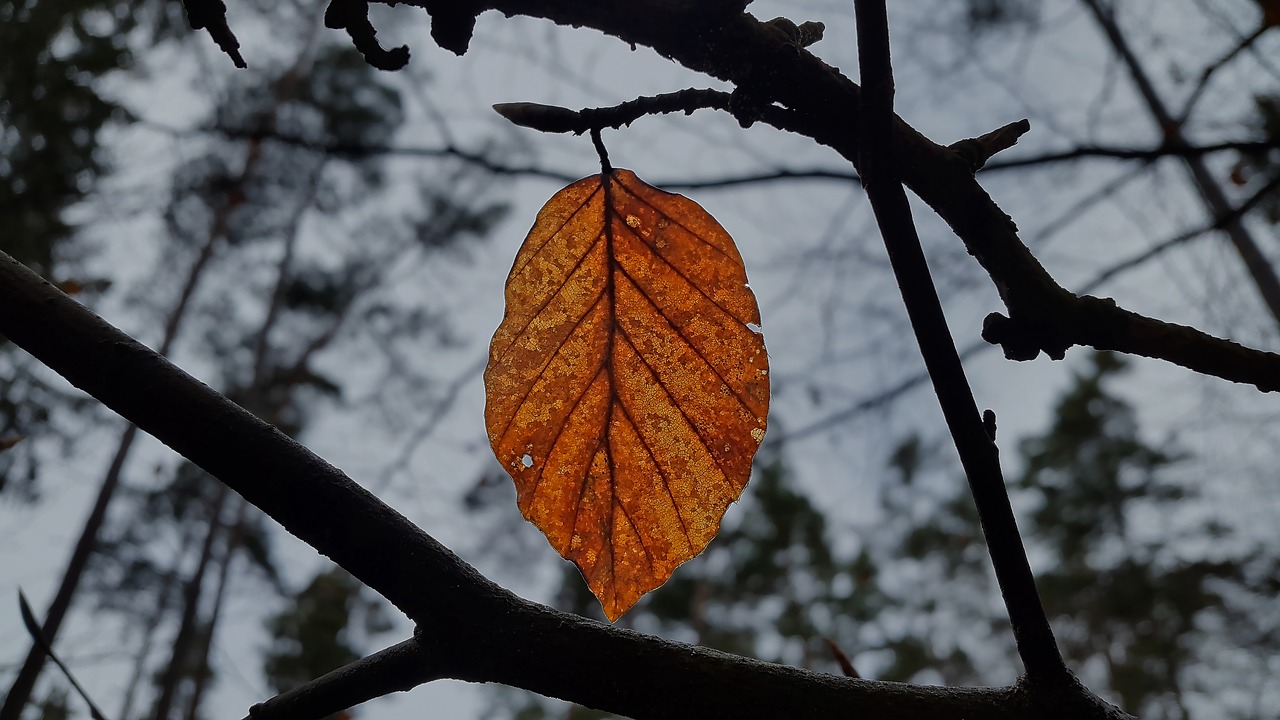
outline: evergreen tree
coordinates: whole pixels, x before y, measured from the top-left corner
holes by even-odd
[[[1228,678],[1220,670],[1226,661],[1206,627],[1215,626],[1259,652],[1274,652],[1278,647],[1265,615],[1247,611],[1248,599],[1267,594],[1267,570],[1276,560],[1263,549],[1225,557],[1211,551],[1229,531],[1211,520],[1176,531],[1160,521],[1195,494],[1173,471],[1190,458],[1170,444],[1154,446],[1144,439],[1133,408],[1108,387],[1127,365],[1118,355],[1098,352],[1057,404],[1050,429],[1019,444],[1024,470],[1014,485],[1019,506],[1031,508],[1020,520],[1036,558],[1037,584],[1068,664],[1087,676],[1087,682],[1123,706],[1153,718],[1233,717],[1221,699],[1252,687],[1260,679],[1247,673]],[[891,535],[900,538],[877,551],[888,612],[875,620],[882,627],[893,616],[916,615],[929,631],[885,645],[895,653],[892,665],[873,674],[884,679],[918,680],[931,677],[951,682],[998,682],[1015,661],[1009,644],[991,642],[1006,635],[984,556],[969,551],[981,537],[969,498],[957,481],[953,493],[938,492],[922,503],[931,507]],[[897,451],[891,462],[908,478],[922,464],[919,441],[911,440]],[[1215,708],[1212,715],[1196,715],[1187,696],[1195,694]],[[890,577],[904,573],[922,580],[900,587]],[[903,483],[906,493],[919,492],[918,484]],[[896,518],[907,516],[898,503]]]
[[[1025,440],[1021,445],[1026,467],[1019,483],[1036,499],[1030,518],[1033,536],[1053,558],[1038,575],[1038,582],[1065,655],[1079,668],[1102,667],[1115,701],[1148,717],[1184,718],[1189,716],[1184,699],[1188,665],[1214,662],[1213,658],[1197,658],[1197,649],[1204,644],[1196,620],[1227,603],[1223,588],[1240,584],[1246,558],[1212,559],[1187,555],[1196,535],[1209,542],[1221,532],[1210,525],[1190,528],[1171,538],[1167,524],[1156,533],[1136,527],[1140,516],[1149,524],[1172,515],[1175,506],[1193,495],[1192,490],[1163,473],[1186,456],[1173,449],[1152,447],[1142,439],[1132,406],[1106,390],[1106,384],[1126,367],[1122,357],[1108,353],[1096,353],[1090,373],[1077,376],[1076,385],[1058,402],[1053,428],[1044,435]]]
[[[264,657],[264,673],[271,687],[277,692],[284,692],[358,659],[369,651],[367,638],[390,630],[392,626],[383,603],[368,596],[363,585],[345,571],[335,566],[316,575],[305,588],[289,598],[284,609],[269,620],[266,627],[272,642]],[[350,712],[331,715],[330,720],[350,717]]]
[[[90,194],[109,168],[100,141],[102,128],[127,121],[126,114],[100,91],[101,79],[131,63],[127,39],[135,24],[136,2],[116,0],[14,0],[0,5],[0,114],[0,249],[68,290],[91,294],[109,285],[109,279],[77,277],[66,265],[77,254],[72,248],[75,232],[64,211]],[[0,443],[13,443],[8,452],[0,453],[0,494],[30,502],[38,497],[38,440],[50,439],[67,449],[74,434],[50,420],[58,408],[83,409],[83,400],[61,389],[23,353],[14,353],[7,340],[0,336]]]

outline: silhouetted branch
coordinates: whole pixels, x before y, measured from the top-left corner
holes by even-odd
[[[1181,125],[1172,115],[1156,89],[1144,67],[1115,21],[1113,8],[1109,5],[1105,7],[1097,0],[1082,0],[1083,4],[1090,10],[1103,33],[1127,69],[1154,122],[1167,142],[1177,145],[1185,142]],[[1225,230],[1264,303],[1276,322],[1280,324],[1280,277],[1248,228],[1237,220],[1226,224]],[[1231,205],[1214,175],[1200,157],[1183,159],[1195,187],[1206,208],[1213,217],[1224,217],[1231,213]]]
[[[239,52],[239,42],[228,26],[226,16],[227,7],[222,0],[182,0],[190,26],[195,30],[207,29],[211,37],[216,43],[233,61],[236,67],[246,68],[247,64]]]
[[[356,48],[363,56],[369,65],[380,70],[392,71],[402,69],[409,62],[409,51],[407,45],[389,50],[382,49],[376,38],[377,31],[368,19],[368,0],[331,0],[324,16],[325,26],[332,29],[342,29],[347,32]]]
[[[581,178],[581,172],[562,171],[531,164],[511,164],[487,155],[448,144],[438,147],[404,146],[364,143],[320,141],[260,128],[250,129],[216,126],[206,129],[185,129],[150,120],[141,120],[149,127],[174,136],[185,136],[201,132],[212,132],[234,140],[273,141],[348,160],[357,160],[388,156],[436,158],[454,158],[496,175],[536,177],[569,183]],[[1227,151],[1255,154],[1278,148],[1275,143],[1260,141],[1233,141],[1199,146],[1162,146],[1144,149],[1095,146],[1082,146],[1071,150],[1010,159],[994,159],[981,168],[983,173],[1092,158],[1132,159],[1147,162],[1166,157],[1192,157]],[[655,180],[656,186],[674,190],[695,189],[718,189],[758,183],[783,181],[831,180],[843,183],[859,182],[858,174],[846,168],[784,168],[774,170],[700,179],[683,177]],[[537,106],[567,113],[573,116],[573,120],[547,122],[579,122],[576,111],[550,106]],[[780,126],[788,122],[780,115],[772,118]],[[513,103],[512,105],[536,106],[530,103]],[[562,132],[578,132],[575,128]]]
[[[528,102],[501,103],[493,105],[493,109],[513,124],[545,132],[582,134],[588,131],[626,126],[643,116],[681,112],[690,115],[698,109],[717,109],[737,115],[740,111],[739,104],[732,93],[709,89],[694,89],[690,88],[654,96],[645,96],[611,107],[574,110],[562,107]],[[754,118],[780,129],[805,135],[807,125],[794,113],[778,106],[764,105],[753,109]]]
[[[971,170],[976,173],[996,154],[1015,145],[1020,137],[1031,129],[1029,120],[1023,119],[1006,125],[976,138],[965,139],[949,145],[949,149],[957,153],[968,163]]]
[[[1007,358],[1017,360],[1031,359],[1040,351],[1055,350],[1059,359],[1071,345],[1079,345],[1165,360],[1203,374],[1254,386],[1265,392],[1280,392],[1280,355],[1250,348],[1231,341],[1214,337],[1193,327],[1159,321],[1119,307],[1113,299],[1067,294],[1042,309],[1040,317],[1031,321],[1011,319],[999,313],[991,313],[984,321],[982,336],[987,341],[1001,346]]]
[[[1007,158],[991,162],[985,167],[985,171],[1000,170],[1092,158],[1106,158],[1150,161],[1166,157],[1193,158],[1225,151],[1234,151],[1249,155],[1263,154],[1279,147],[1274,141],[1225,141],[1202,145],[1166,143],[1150,148],[1131,148],[1112,146],[1083,145],[1069,150],[1035,155],[1019,158]]]
[[[731,94],[723,91],[690,88],[654,96],[645,96],[611,107],[576,110],[561,107],[528,102],[498,103],[492,108],[513,124],[545,132],[582,134],[592,129],[617,128],[629,125],[643,116],[681,112],[689,116],[698,109],[712,109],[729,110]]]
[[[893,84],[885,0],[856,0],[857,39],[862,91],[858,123],[863,138],[858,166],[922,355],[968,481],[1026,675],[1032,684],[1061,685],[1068,675],[1038,593],[1004,483],[997,450],[984,425],[956,349],[913,222],[909,202],[898,177],[898,157],[894,150]],[[989,157],[987,145],[974,139],[965,162],[976,169]],[[1019,135],[1030,128],[1024,120],[1006,134]]]
[[[331,672],[319,678],[251,707],[245,720],[265,720],[269,718],[319,718],[345,710],[372,699],[393,693],[407,691],[431,679],[431,658],[424,653],[414,637]]]
[[[105,716],[96,705],[68,668],[54,652],[48,641],[45,637],[23,593],[19,589],[18,597],[21,618],[25,627],[34,643],[62,672],[64,676],[76,692],[86,703],[94,720],[106,720]]]
[[[1241,52],[1252,46],[1270,27],[1266,22],[1262,22],[1251,34],[1240,39],[1237,44],[1220,58],[1204,68],[1193,89],[1184,103],[1182,110],[1179,114],[1177,120],[1178,124],[1184,124],[1190,116],[1203,93],[1207,89],[1210,80],[1216,72],[1224,67],[1230,62]]]
[[[800,439],[840,423],[846,422],[860,415],[887,405],[913,389],[925,384],[929,379],[927,372],[918,372],[879,392],[864,398],[851,405],[831,413],[800,427],[770,437],[771,441],[784,443]],[[958,354],[962,361],[993,347],[986,342],[980,341],[968,346]]]
[[[636,718],[716,717],[827,718],[856,714],[869,718],[940,720],[981,717],[988,720],[1004,720],[1037,715],[1017,688],[939,688],[850,679],[767,663],[664,640],[596,622],[523,600],[487,579],[409,521],[310,451],[185,373],[107,323],[8,256],[0,253],[0,333],[74,384],[219,479],[294,534],[392,602],[417,624],[416,641],[429,662],[417,664],[414,683],[445,677],[477,682],[496,682]],[[258,708],[255,718],[304,718],[322,716],[299,713],[285,703]],[[343,709],[344,695],[324,713]],[[378,675],[377,662],[361,666]]]

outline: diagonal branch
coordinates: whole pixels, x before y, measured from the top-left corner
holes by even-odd
[[[855,0],[859,64],[864,86],[857,121],[865,137],[858,165],[923,357],[966,474],[1026,674],[1023,685],[1038,705],[1037,716],[1050,719],[1103,718],[1132,718],[1094,695],[1070,673],[1064,664],[1038,594],[1007,493],[995,444],[995,415],[989,411],[980,416],[953,341],[911,215],[908,199],[899,181],[894,138],[893,81],[885,0]],[[994,132],[969,149],[969,164],[979,166],[993,153],[1012,144],[1026,128],[1023,122]]]
[[[1002,345],[1007,358],[1028,361],[1042,352],[1057,360],[1073,345],[1087,345],[1160,359],[1233,381],[1252,384],[1265,391],[1280,390],[1280,355],[1258,351],[1179,325],[1167,323],[1129,311],[1109,300],[1075,295],[1058,284],[1019,238],[1016,226],[978,183],[962,155],[929,139],[896,117],[895,142],[902,182],[928,204],[952,229],[993,280],[1009,316],[991,315],[983,338]],[[490,10],[542,18],[567,26],[588,26],[633,44],[646,45],[688,68],[749,89],[757,106],[777,105],[794,111],[798,132],[834,149],[851,162],[857,162],[859,143],[856,120],[861,89],[848,78],[752,15],[700,15],[698,3],[672,3],[665,0],[634,0],[624,3],[601,3],[596,0],[472,0],[468,9],[476,14]],[[427,0],[409,0],[408,4],[423,6]]]
[[[863,90],[858,118],[860,132],[865,135],[858,167],[908,313],[921,353],[969,482],[989,552],[1028,679],[1033,683],[1054,684],[1068,676],[1038,593],[1004,483],[997,448],[985,428],[955,346],[914,225],[906,194],[899,181],[894,145],[893,84],[885,0],[856,0],[857,44]],[[991,154],[981,147],[973,151],[972,165],[979,168]]]
[[[424,660],[406,686],[444,677],[480,682],[497,682],[636,718],[713,717],[832,718],[856,714],[871,719],[955,720],[977,717],[1003,720],[1036,715],[1018,688],[935,688],[843,678],[739,657],[607,626],[521,599],[486,578],[416,526],[320,458],[113,327],[8,256],[0,253],[0,333],[121,415],[224,482],[295,535],[383,595],[417,623],[416,641]],[[296,713],[286,704],[258,708],[258,718],[320,717]],[[379,662],[370,662],[359,672],[377,674]]]

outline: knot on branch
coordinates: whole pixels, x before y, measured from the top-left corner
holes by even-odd
[[[981,336],[987,342],[1001,347],[1008,360],[1027,361],[1035,359],[1041,351],[1054,360],[1061,360],[1072,343],[1061,339],[1058,333],[1054,332],[1043,323],[1021,319],[1007,317],[999,313],[991,313],[984,319]]]
[[[780,16],[764,22],[765,25],[782,34],[785,41],[798,48],[805,48],[821,40],[825,31],[825,24],[817,21],[806,21],[799,24],[785,17]]]
[[[326,27],[333,29],[345,29],[357,50],[361,53],[367,63],[380,70],[393,71],[403,68],[409,61],[409,50],[407,46],[402,46],[388,50],[382,48],[376,38],[377,31],[368,19],[368,2],[364,0],[331,0],[324,17]]]
[[[727,110],[738,122],[743,129],[749,128],[762,118],[770,104],[770,100],[763,90],[764,84],[752,82],[738,85],[730,95]]]
[[[471,3],[458,0],[440,0],[426,3],[426,9],[431,18],[431,35],[440,47],[461,56],[467,51],[479,11]]]
[[[246,68],[247,64],[239,52],[239,42],[228,26],[226,18],[226,4],[221,0],[182,0],[191,28],[197,30],[206,29],[219,48],[231,58],[236,67]]]

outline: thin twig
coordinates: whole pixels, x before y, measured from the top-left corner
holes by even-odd
[[[562,107],[528,102],[501,103],[493,105],[493,109],[513,124],[537,130],[541,132],[582,134],[593,129],[624,127],[644,116],[681,112],[689,116],[698,109],[713,109],[728,110],[731,94],[723,91],[691,88],[652,96],[642,96],[615,106],[574,110]]]
[[[1256,192],[1225,216],[1216,218],[1208,225],[1181,233],[1162,241],[1147,249],[1115,264],[1100,273],[1081,287],[1080,293],[1091,293],[1117,276],[1135,268],[1162,254],[1172,248],[1217,230],[1222,230],[1230,224],[1237,221],[1274,193],[1280,190],[1280,172]]]
[[[733,113],[737,111],[732,93],[709,89],[684,89],[679,91],[651,96],[642,96],[615,106],[574,110],[563,107],[526,102],[493,104],[493,109],[513,124],[543,132],[583,134],[592,130],[627,126],[641,117],[679,112],[689,115],[700,109],[713,109]],[[766,104],[754,109],[759,120],[783,130],[804,134],[808,132],[806,123],[798,114],[777,106]]]
[[[87,704],[94,720],[106,720],[105,716],[92,700],[88,694],[75,678],[69,669],[55,653],[44,636],[34,615],[23,593],[19,589],[19,604],[22,621],[33,641],[55,664],[62,672],[73,688]]]
[[[269,130],[234,128],[219,126],[208,128],[182,128],[152,120],[138,120],[144,125],[175,137],[186,137],[201,132],[212,132],[230,139],[245,140],[267,140],[353,161],[382,156],[454,158],[496,175],[538,177],[561,182],[571,182],[581,178],[581,173],[552,169],[536,165],[510,164],[481,153],[460,148],[450,142],[438,147],[404,146],[364,143],[321,141]],[[1201,146],[1165,145],[1148,148],[1133,148],[1114,146],[1080,146],[1069,150],[992,160],[981,169],[983,173],[1096,158],[1150,161],[1168,157],[1194,157],[1222,152],[1239,152],[1250,156],[1280,148],[1273,141],[1225,141]],[[717,189],[749,184],[780,181],[832,180],[843,183],[860,181],[856,173],[846,168],[782,168],[770,170],[708,178],[674,178],[656,181],[655,185],[669,189]],[[580,120],[575,111],[555,107],[573,115],[574,128]],[[781,116],[772,119],[782,122]]]
[[[968,480],[1017,645],[1030,681],[1059,686],[1068,675],[1039,597],[1004,483],[997,450],[983,423],[950,332],[910,212],[909,202],[898,178],[894,149],[893,80],[889,52],[887,17],[884,0],[859,0],[855,2],[859,59],[863,91],[858,130],[863,137],[859,168],[920,348]]]
[[[1218,70],[1222,69],[1240,53],[1252,46],[1270,27],[1267,23],[1263,22],[1249,35],[1244,37],[1230,50],[1217,60],[1205,67],[1179,113],[1177,119],[1179,125],[1185,124],[1194,110],[1197,103],[1208,86],[1210,80]]]
[[[319,678],[276,696],[265,702],[252,706],[245,720],[286,715],[290,717],[322,717],[390,693],[406,691],[422,683],[428,674],[424,670],[431,660],[418,645],[416,638],[411,638],[331,672]]]
[[[239,51],[240,43],[227,24],[225,3],[220,0],[183,0],[189,23],[193,30],[207,29],[211,37],[217,44],[233,61],[236,67],[246,69],[247,65]]]

